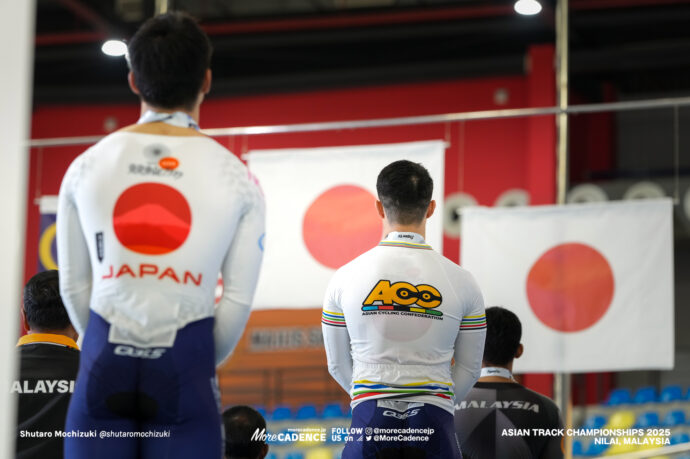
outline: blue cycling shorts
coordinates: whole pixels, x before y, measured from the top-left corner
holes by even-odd
[[[193,322],[178,331],[172,347],[147,349],[108,342],[110,324],[92,310],[83,342],[79,372],[68,412],[65,430],[65,457],[72,459],[115,459],[138,458],[177,459],[197,457],[202,458],[221,458],[223,438],[219,394],[215,371],[215,350],[213,338],[213,318]]]
[[[445,410],[430,404],[379,399],[362,402],[353,408],[351,430],[352,441],[347,442],[342,455],[342,459],[461,459],[460,448],[456,438],[453,415]],[[359,432],[360,427],[364,435],[352,434],[353,430]]]

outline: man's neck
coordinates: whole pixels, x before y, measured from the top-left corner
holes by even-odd
[[[143,116],[147,111],[151,111],[159,113],[168,113],[181,112],[189,115],[198,125],[200,116],[200,104],[196,104],[192,111],[185,108],[167,109],[152,106],[143,101],[141,103],[141,111],[140,116]]]

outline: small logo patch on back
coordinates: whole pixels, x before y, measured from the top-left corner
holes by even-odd
[[[103,232],[97,232],[95,235],[97,256],[100,263],[101,262],[102,262],[104,258],[104,251]]]
[[[163,169],[169,170],[173,170],[175,169],[179,166],[179,162],[176,158],[172,157],[165,157],[161,159],[160,160],[158,164]]]

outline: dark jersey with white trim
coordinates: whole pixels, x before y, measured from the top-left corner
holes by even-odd
[[[12,390],[18,397],[16,458],[38,458],[47,459],[63,457],[63,439],[55,435],[55,431],[64,431],[66,415],[75,379],[78,371],[80,352],[76,349],[55,343],[43,342],[26,343],[19,347],[20,357],[20,375]]]
[[[456,403],[455,420],[456,433],[465,459],[563,459],[562,441],[563,437],[558,430],[563,428],[558,409],[553,401],[516,383],[477,382],[463,401]]]

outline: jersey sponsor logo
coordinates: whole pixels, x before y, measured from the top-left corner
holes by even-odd
[[[189,271],[185,271],[181,273],[176,272],[172,267],[167,267],[163,268],[153,264],[141,263],[138,267],[134,269],[127,264],[121,265],[116,271],[114,266],[110,265],[107,273],[102,275],[102,280],[111,279],[117,279],[124,276],[128,276],[132,278],[142,278],[150,276],[160,281],[165,280],[169,280],[179,284],[185,284],[192,283],[197,286],[200,286],[202,281],[202,273],[194,274]]]
[[[528,401],[514,401],[516,400],[509,401],[505,400],[501,401],[471,400],[463,400],[455,406],[456,410],[463,409],[474,408],[497,409],[505,410],[508,409],[518,409],[530,411],[537,413],[540,411],[538,403],[532,403]]]
[[[147,182],[134,185],[126,189],[117,199],[113,212],[113,225],[116,236],[120,243],[128,249],[140,254],[151,255],[162,255],[175,251],[185,242],[191,229],[192,218],[190,206],[184,196],[176,189],[167,185]]]
[[[170,152],[169,148],[163,144],[153,144],[147,146],[143,151],[143,155],[147,162],[152,163],[157,163],[161,159],[165,157],[169,156]]]
[[[182,172],[174,169],[166,169],[162,168],[157,164],[139,164],[131,163],[129,166],[129,173],[131,174],[149,176],[163,177],[167,177],[177,179],[181,178],[184,174]]]
[[[153,348],[149,349],[145,348],[137,348],[132,346],[124,345],[117,345],[114,350],[114,354],[121,356],[131,357],[135,358],[154,359],[158,359],[165,353],[166,349],[164,348]]]
[[[442,297],[438,289],[428,284],[422,284],[414,285],[407,282],[396,282],[392,284],[389,280],[380,280],[372,289],[363,303],[362,311],[367,312],[385,312],[410,313],[438,318],[442,317],[443,313],[434,309],[441,305],[442,301]]]
[[[147,146],[143,151],[143,154],[146,164],[136,163],[129,164],[129,174],[150,175],[161,177],[167,177],[177,179],[183,176],[183,173],[177,169],[179,165],[179,160],[171,156],[169,148],[161,144],[155,144]]]
[[[104,249],[103,236],[103,232],[97,232],[95,235],[96,245],[96,249],[97,255],[99,262],[102,262],[104,257]]]
[[[166,157],[159,160],[158,165],[163,169],[169,170],[173,170],[177,168],[179,166],[179,162],[176,158],[172,157]]]
[[[382,414],[383,416],[392,417],[393,417],[400,420],[404,420],[414,416],[418,414],[421,411],[418,409],[414,409],[403,413],[401,413],[391,410],[385,410]]]

